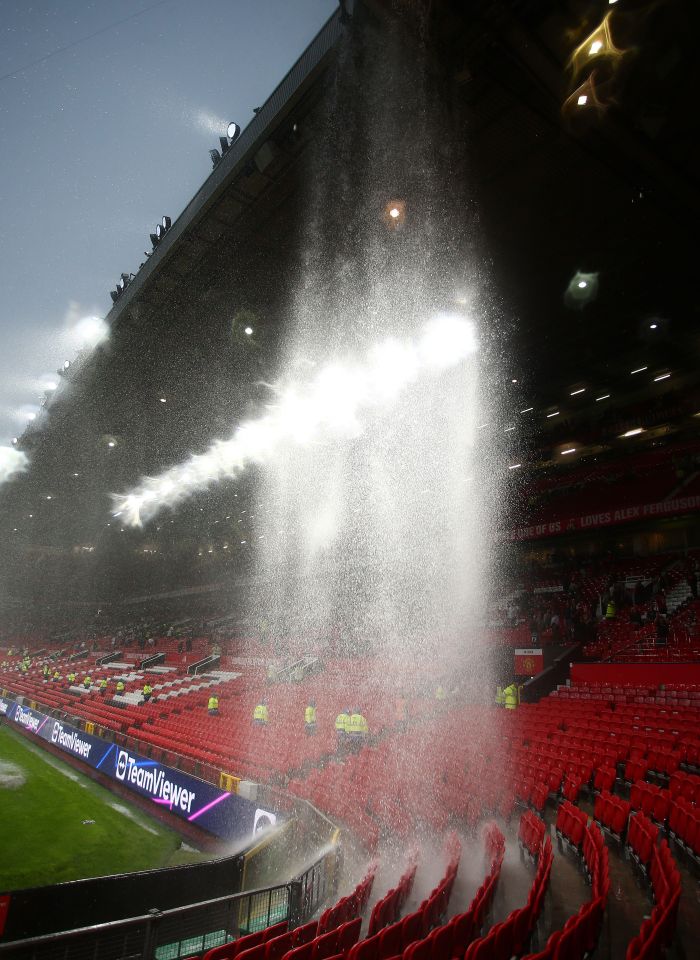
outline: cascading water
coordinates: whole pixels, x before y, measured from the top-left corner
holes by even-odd
[[[471,206],[455,185],[464,181],[460,155],[449,138],[450,118],[441,114],[415,46],[405,42],[398,29],[377,35],[358,25],[340,54],[333,99],[306,182],[308,215],[289,331],[278,383],[303,382],[331,363],[342,364],[391,337],[403,342],[416,338],[427,323],[447,314],[474,325],[478,349],[433,376],[418,379],[386,405],[360,413],[342,439],[301,442],[265,464],[256,503],[258,567],[249,620],[278,650],[332,641],[349,652],[367,652],[386,660],[388,681],[398,657],[403,665],[440,659],[451,685],[482,687],[485,678],[472,668],[455,680],[454,666],[474,649],[484,611],[484,577],[488,556],[489,517],[498,493],[476,442],[485,404],[484,350],[480,348],[478,266],[472,260],[464,227]],[[350,387],[340,378],[331,379],[331,403],[343,404]],[[440,346],[448,355],[454,349],[447,334]]]

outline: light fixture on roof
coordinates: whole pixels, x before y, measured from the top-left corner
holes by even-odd
[[[517,384],[518,382],[519,381],[515,378],[511,378],[511,383],[513,384]]]
[[[517,464],[509,465],[508,470],[513,470],[521,468],[522,464],[520,463],[515,463]]]
[[[615,46],[612,39],[610,21],[612,13],[610,12],[604,18],[597,28],[578,46],[572,55],[569,64],[573,74],[574,78],[578,77],[587,67],[593,57],[607,58],[618,61],[624,52]]]
[[[646,366],[642,366],[644,367],[637,368],[630,371],[630,375],[634,375],[645,371],[649,368]]]
[[[595,398],[595,402],[597,402],[605,400],[610,398],[612,396],[609,394],[605,394]]]
[[[52,495],[47,495],[46,498],[47,501],[53,499]]]
[[[560,451],[561,455],[569,455],[577,451],[575,447],[571,447]]]
[[[113,440],[109,440],[107,445],[109,448],[113,448],[116,446],[116,442]]]
[[[531,412],[535,409],[532,407],[528,407],[530,408],[526,408],[520,411],[521,414],[524,414],[528,412]]]
[[[168,400],[164,397],[160,397],[159,399],[161,403],[165,404],[167,401]]]
[[[670,378],[671,374],[672,373],[668,372],[654,378],[654,382],[657,382]]]
[[[586,105],[588,100],[588,96],[585,94],[581,94],[577,99],[577,105],[580,106],[584,106]]]
[[[582,310],[587,304],[596,299],[599,286],[599,273],[594,271],[588,272],[577,270],[571,278],[564,293],[564,301],[567,308]]]
[[[18,443],[18,439],[17,437],[13,437],[11,442],[12,442],[13,445],[15,445]]]
[[[69,369],[71,365],[71,361],[70,360],[66,360],[63,364],[63,369],[64,371]]]
[[[385,205],[384,212],[384,217],[385,221],[391,228],[396,229],[402,226],[405,220],[406,210],[406,205],[404,201],[400,200],[391,200]]]
[[[638,435],[646,431],[641,427],[637,427],[629,430],[621,435],[622,438],[626,438]]]
[[[581,394],[587,389],[584,387],[585,388],[580,388],[575,390],[570,393],[570,396],[575,396]]]
[[[510,426],[504,429],[504,432],[510,432],[515,430],[515,426],[513,425]]]
[[[560,413],[560,411],[554,411],[556,412],[552,412],[546,415],[546,418],[551,418],[559,415]]]
[[[250,336],[253,334],[253,328],[249,326],[246,326],[244,330],[245,335]]]

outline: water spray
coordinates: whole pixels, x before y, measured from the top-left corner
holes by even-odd
[[[114,496],[114,515],[130,526],[139,526],[151,519],[165,507],[171,508],[214,483],[237,476],[251,464],[267,462],[291,445],[302,445],[358,436],[363,431],[360,412],[388,408],[412,383],[424,377],[436,376],[463,361],[477,350],[474,326],[465,317],[443,313],[427,324],[416,339],[389,338],[372,347],[361,362],[329,363],[306,385],[291,384],[278,390],[278,399],[261,418],[242,423],[229,440],[214,442],[207,451],[169,469],[157,477],[143,479],[139,485],[126,494]]]

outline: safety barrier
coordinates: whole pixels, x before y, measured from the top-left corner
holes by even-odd
[[[0,960],[120,960],[125,957],[136,960],[171,960],[203,953],[230,940],[284,921],[292,928],[303,923],[336,893],[339,852],[337,846],[328,850],[300,875],[287,883],[235,894],[162,911],[155,909],[143,915],[126,919],[0,945]]]

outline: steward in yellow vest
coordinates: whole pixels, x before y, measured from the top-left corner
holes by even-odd
[[[505,708],[508,710],[513,710],[517,708],[518,704],[518,690],[515,684],[512,683],[504,689],[503,693],[505,704]]]
[[[100,682],[99,686],[99,690],[100,694],[104,696],[106,694],[106,690],[108,685],[107,681],[104,677]]]
[[[348,742],[354,750],[359,750],[366,740],[369,731],[366,718],[360,712],[356,707],[350,716],[348,724],[346,726],[346,734]]]
[[[305,730],[307,735],[312,736],[316,734],[317,724],[317,715],[316,704],[314,700],[310,700],[305,710],[304,718],[305,722]]]
[[[125,686],[124,682],[121,679],[117,681],[116,688],[116,693],[119,694],[123,694],[125,690]]]
[[[142,692],[144,701],[147,702],[150,700],[153,691],[151,686],[149,683],[145,683]]]
[[[254,709],[253,714],[253,724],[258,726],[265,727],[269,721],[269,716],[268,707],[266,701],[262,700]]]
[[[76,675],[74,672],[70,672],[67,676],[68,681],[70,684],[74,684],[76,680]]]
[[[219,698],[215,695],[211,695],[208,700],[208,714],[211,716],[219,716]]]

